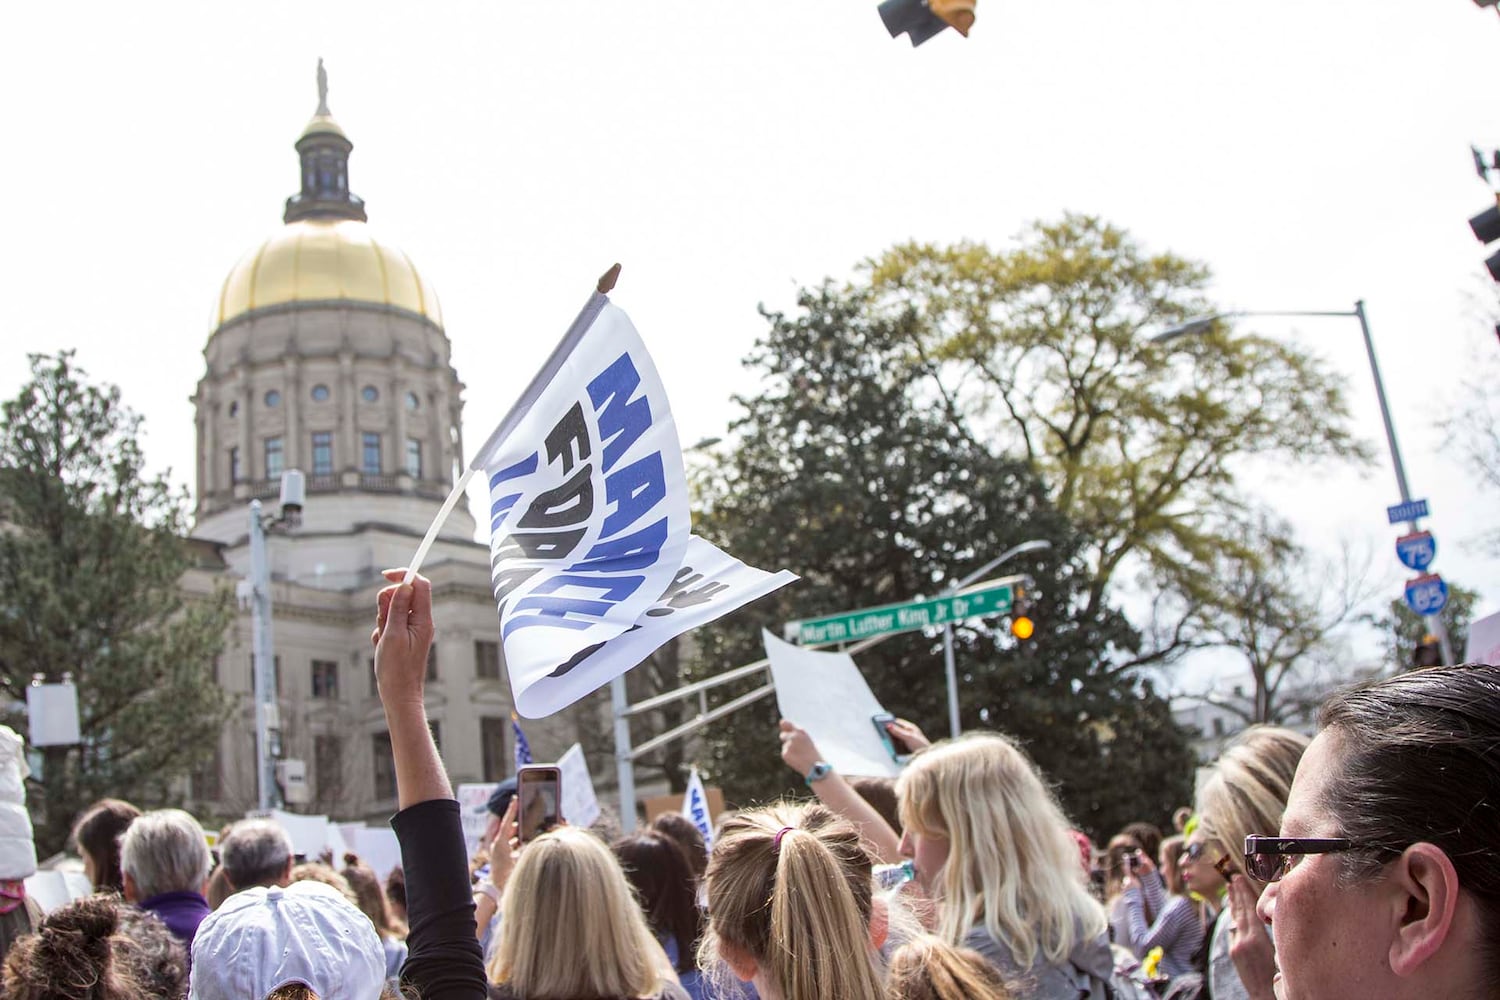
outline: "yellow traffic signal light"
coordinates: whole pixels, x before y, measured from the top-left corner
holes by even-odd
[[[976,0],[928,0],[930,10],[966,38],[975,20],[975,12]]]
[[[1034,622],[1028,615],[1018,614],[1012,619],[1011,628],[1012,635],[1016,638],[1023,641],[1031,638],[1034,633]]]

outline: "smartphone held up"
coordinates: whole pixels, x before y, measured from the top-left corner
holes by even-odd
[[[904,764],[912,757],[905,745],[898,742],[889,731],[889,726],[896,722],[896,717],[889,713],[882,712],[872,716],[871,721],[887,752],[894,761],[899,764]]]
[[[527,765],[520,768],[517,775],[517,797],[518,803],[517,828],[519,841],[524,844],[559,825],[563,819],[561,808],[561,769],[554,765]]]

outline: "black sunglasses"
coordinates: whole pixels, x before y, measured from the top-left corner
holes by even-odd
[[[1305,855],[1337,853],[1365,847],[1345,838],[1286,838],[1250,835],[1246,837],[1244,848],[1245,871],[1261,882],[1271,883],[1281,880]]]
[[[1200,860],[1205,852],[1205,845],[1201,842],[1196,842],[1184,848],[1181,853],[1180,858],[1192,862]]]

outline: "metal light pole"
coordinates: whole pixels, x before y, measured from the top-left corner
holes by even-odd
[[[1037,539],[1024,542],[1004,552],[981,567],[948,587],[940,596],[950,596],[981,579],[1006,562],[1019,555],[1052,548],[1052,543],[1046,540]],[[944,655],[951,737],[956,738],[960,735],[959,704],[956,669],[951,622],[943,625]]]
[[[1411,500],[1407,477],[1397,441],[1383,381],[1377,360],[1363,300],[1356,300],[1353,311],[1229,311],[1191,318],[1150,337],[1151,342],[1167,342],[1183,336],[1201,333],[1219,319],[1254,317],[1351,317],[1359,321],[1373,379],[1388,446],[1401,500],[1405,504]],[[1455,662],[1451,642],[1446,627],[1438,614],[1425,617],[1428,630],[1438,637],[1446,664]],[[1415,520],[1408,522],[1409,531],[1416,533],[1420,526]]]
[[[281,516],[273,518],[263,513],[260,499],[252,500],[249,506],[249,542],[251,561],[251,592],[252,644],[258,801],[259,810],[266,811],[280,804],[276,784],[275,763],[280,754],[279,733],[279,714],[275,699],[274,662],[269,562],[265,532],[280,526],[293,529],[300,523],[305,487],[304,475],[298,470],[287,470],[281,480]]]
[[[618,790],[619,795],[621,831],[628,835],[636,830],[636,802],[634,776],[634,762],[638,754],[632,751],[629,719],[632,713],[626,686],[625,674],[613,679],[610,683]],[[684,455],[710,448],[722,442],[720,436],[707,436],[682,449]],[[700,700],[700,719],[708,714],[705,687],[699,690]]]

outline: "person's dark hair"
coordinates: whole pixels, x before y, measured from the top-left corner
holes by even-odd
[[[146,993],[128,961],[120,959],[117,948],[121,900],[114,895],[92,895],[65,905],[44,918],[37,933],[19,939],[6,957],[0,978],[6,1000],[135,1000]]]
[[[343,859],[345,867],[340,871],[357,898],[359,908],[370,920],[381,938],[404,938],[406,934],[405,925],[393,919],[379,879],[374,870],[354,853],[345,853]]]
[[[293,982],[277,988],[267,995],[265,1000],[320,1000],[318,994],[305,984]],[[414,989],[409,987],[399,990],[388,981],[380,995],[379,1000],[414,1000]],[[412,995],[408,996],[405,989],[413,989]]]
[[[1336,741],[1338,763],[1325,780],[1323,803],[1348,839],[1374,849],[1341,853],[1349,879],[1369,877],[1413,843],[1428,842],[1442,849],[1452,861],[1462,887],[1475,899],[1489,951],[1486,964],[1495,979],[1500,979],[1500,950],[1493,944],[1500,922],[1500,804],[1482,790],[1500,787],[1500,665],[1465,664],[1416,670],[1332,696],[1321,708],[1319,723]],[[1454,794],[1461,788],[1474,794]]]
[[[115,944],[116,961],[129,967],[151,997],[182,998],[188,993],[188,955],[185,947],[158,916],[131,906],[121,906],[119,910],[119,932]]]
[[[28,895],[19,904],[8,911],[0,914],[0,962],[14,943],[23,936],[33,933],[41,923],[45,915],[41,907]]]
[[[862,776],[853,776],[845,780],[868,804],[872,806],[899,836],[903,832],[899,816],[899,804],[896,792],[896,779],[892,777]]]
[[[120,863],[120,839],[134,820],[141,815],[141,810],[126,801],[114,799],[104,799],[95,803],[82,813],[75,823],[72,832],[72,839],[77,848],[93,860],[97,876],[94,889],[99,892],[123,893],[123,874]]]
[[[384,888],[388,903],[397,910],[393,915],[404,923],[406,914],[407,901],[406,884],[403,866],[398,865],[391,870],[385,881]]]
[[[1133,838],[1140,846],[1143,852],[1154,861],[1159,857],[1163,836],[1161,830],[1153,824],[1145,822],[1132,822],[1124,827],[1119,833]]]
[[[706,871],[708,863],[708,856],[703,835],[687,817],[679,813],[667,812],[659,815],[651,823],[651,830],[667,837],[676,843],[684,853],[696,880],[701,881]]]
[[[701,916],[697,903],[696,880],[679,845],[662,834],[654,832],[643,832],[614,841],[611,846],[637,896],[651,930],[662,940],[675,939],[678,951],[677,972],[696,969],[696,954],[702,927]]]

